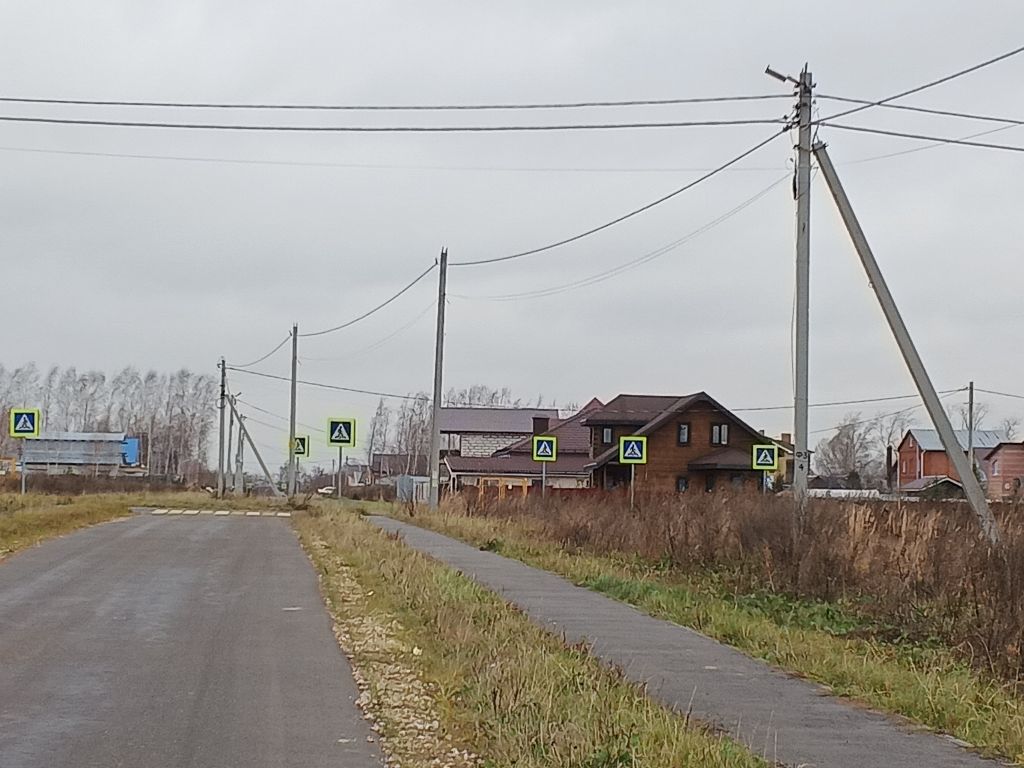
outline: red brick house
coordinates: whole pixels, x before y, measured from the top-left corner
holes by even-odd
[[[1003,501],[1014,500],[1024,495],[1024,443],[1002,442],[987,453],[985,460],[988,467],[988,475],[987,494],[990,499],[996,501]]]
[[[582,420],[582,424],[590,429],[593,482],[595,488],[612,489],[629,483],[631,467],[618,464],[619,437],[641,434],[648,437],[648,464],[636,466],[636,490],[663,492],[702,492],[723,489],[758,489],[764,474],[751,468],[752,446],[776,442],[748,425],[704,392],[684,396],[620,395]]]
[[[936,430],[924,429],[910,429],[905,435],[898,448],[898,487],[904,489],[917,487],[926,479],[947,477],[957,481],[961,480],[946,453]],[[994,448],[1007,441],[1006,432],[991,430],[974,430],[973,446],[976,463],[984,478],[990,477],[989,455]],[[966,453],[968,444],[968,430],[954,430],[962,450]]]

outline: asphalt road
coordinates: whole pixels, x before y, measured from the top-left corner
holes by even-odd
[[[632,607],[573,584],[557,576],[421,528],[384,517],[372,517],[367,519],[389,532],[399,532],[407,545],[447,564],[501,595],[539,624],[574,643],[587,643],[597,657],[622,670],[626,677],[647,687],[648,694],[671,708],[717,726],[759,754],[788,766],[823,768],[995,768],[995,762],[984,759],[943,738],[827,694],[822,687],[795,678],[687,628],[649,616]]]
[[[239,517],[155,517],[142,515],[87,529],[14,556],[0,564],[0,764],[5,768],[316,768],[360,768],[383,765],[371,731],[354,702],[357,692],[348,663],[337,647],[312,568],[285,520]]]

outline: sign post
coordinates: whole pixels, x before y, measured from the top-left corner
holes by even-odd
[[[340,500],[342,496],[342,484],[344,476],[343,467],[343,448],[348,447],[354,447],[356,436],[356,419],[345,417],[336,417],[328,419],[328,444],[338,448],[338,468],[336,480],[335,497]]]
[[[762,471],[762,491],[767,492],[767,481],[768,473],[778,470],[779,449],[776,444],[761,444],[752,446],[752,469]]]
[[[20,440],[19,447],[20,471],[20,495],[26,495],[26,473],[24,446],[24,440],[30,438],[36,438],[40,435],[41,421],[41,413],[39,409],[18,408],[10,410],[9,436]]]
[[[647,464],[647,436],[621,436],[619,444],[619,464],[630,466],[630,510],[633,511],[635,507],[635,468],[637,464]]]
[[[546,469],[547,463],[557,461],[557,437],[553,436],[545,436],[535,435],[533,438],[533,444],[532,457],[534,461],[541,463],[542,478],[542,498],[546,497]]]

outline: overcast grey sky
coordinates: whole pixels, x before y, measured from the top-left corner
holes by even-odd
[[[265,354],[298,321],[303,332],[337,325],[382,301],[430,264],[444,244],[454,260],[485,258],[537,246],[589,228],[676,188],[769,135],[771,126],[493,134],[282,134],[0,123],[0,247],[5,271],[3,364],[54,363],[89,368],[214,369],[220,355],[240,364]],[[0,96],[187,101],[357,103],[463,103],[688,97],[789,92],[762,73],[766,65],[794,74],[809,61],[820,93],[877,100],[1021,45],[1024,8],[1019,2],[702,3],[518,2],[95,2],[4,3]],[[703,389],[731,408],[790,402],[794,207],[788,178],[736,216],[667,254],[605,282],[544,298],[502,301],[476,299],[561,285],[617,266],[685,236],[788,175],[793,141],[784,136],[730,171],[627,223],[563,248],[497,266],[451,269],[446,386],[506,385],[525,397],[581,402],[622,392],[683,394]],[[948,146],[866,162],[856,161],[922,146],[921,142],[821,130],[938,389],[967,384],[1022,393],[1021,154]],[[820,178],[812,204],[811,402],[909,393],[914,389]],[[430,389],[434,276],[381,312],[352,329],[302,342],[301,378],[402,393]],[[791,109],[785,99],[738,104],[508,113],[240,113],[6,104],[0,114],[230,122],[359,125],[776,118]],[[1024,118],[1023,55],[908,99],[903,103]],[[875,109],[850,118],[849,123],[957,137],[991,128],[990,124]],[[318,426],[331,414],[369,418],[377,398],[302,389],[298,418]],[[235,375],[233,384],[251,403],[287,415],[287,384]],[[332,164],[316,165],[211,162],[57,154],[53,151]],[[789,412],[744,413],[751,424],[772,432],[789,431]],[[812,410],[811,430],[825,429],[854,407]],[[1024,403],[987,397],[996,417],[1024,411]],[[284,436],[256,424],[258,441],[284,453]],[[286,376],[289,363],[284,349],[258,369]],[[1023,146],[1022,127],[989,138]],[[331,460],[318,437],[313,459]],[[407,325],[384,345],[354,355]],[[822,116],[843,106],[821,100]]]

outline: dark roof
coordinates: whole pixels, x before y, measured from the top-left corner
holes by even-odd
[[[750,426],[704,392],[673,399],[664,409],[656,414],[649,420],[633,432],[637,435],[649,435],[658,429],[665,423],[679,414],[702,402],[708,404],[731,419],[736,425],[756,438],[768,443],[775,443],[773,439],[761,433]],[[603,465],[617,458],[619,449],[618,445],[613,445],[594,459],[590,466],[595,468]],[[600,423],[589,417],[584,423]],[[646,397],[626,395],[621,397],[629,398]]]
[[[906,492],[922,492],[943,484],[948,483],[958,488],[962,488],[962,483],[947,476],[926,476],[915,480],[901,486],[900,490]]]
[[[752,457],[750,453],[734,448],[725,447],[689,462],[688,468],[692,470],[721,469],[751,469]]]
[[[599,410],[587,416],[583,423],[587,426],[613,424],[632,424],[641,425],[645,424],[683,398],[676,396],[620,394]]]
[[[440,419],[440,431],[444,433],[530,434],[533,430],[533,417],[546,417],[552,420],[558,420],[558,409],[530,408],[495,408],[461,407],[442,407]]]
[[[584,453],[589,455],[591,444],[590,429],[582,425],[582,421],[591,413],[601,408],[603,404],[595,397],[578,412],[572,416],[550,426],[545,434],[556,436],[558,440],[558,455],[569,453]],[[523,453],[532,455],[532,435],[515,443],[508,447],[495,452],[495,457],[512,453]]]
[[[533,476],[540,477],[542,472],[541,463],[533,461],[529,455],[521,454],[512,454],[504,456],[478,457],[446,456],[444,460],[452,474],[504,475]],[[557,461],[547,463],[546,471],[548,475],[567,475],[571,474],[588,475],[589,471],[584,468],[589,461],[588,455],[572,454],[564,455],[560,453]]]

